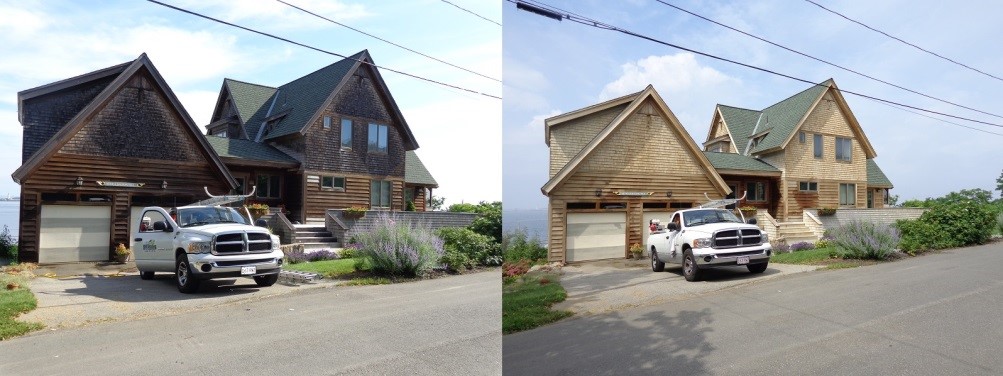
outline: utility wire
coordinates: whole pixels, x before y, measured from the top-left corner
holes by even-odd
[[[899,38],[844,15],[840,13],[825,7],[811,0],[804,0],[820,8],[861,26],[912,47],[937,57],[968,69],[982,74],[1003,82],[1003,78],[985,72],[954,60],[931,51],[923,48]]]
[[[296,5],[287,2],[283,0],[275,0],[281,3],[298,10],[316,17],[365,35],[422,56],[453,67],[494,81],[501,82],[501,80],[496,78],[485,75],[477,72],[442,60],[385,39],[336,21],[308,10]]]
[[[938,121],[962,127],[977,131],[999,136],[1003,136],[1003,133],[997,133],[973,127],[950,121],[907,109],[879,101],[875,101],[875,102],[898,110],[908,112],[916,115],[926,117]]]
[[[996,114],[966,106],[910,89],[904,87],[842,66],[782,45],[733,27],[703,16],[662,0],[655,0],[658,2],[675,9],[712,23],[777,47],[808,58],[825,64],[875,81],[931,99],[962,108],[1003,119],[1003,115]]]
[[[379,66],[362,60],[351,58],[347,56],[298,42],[289,39],[235,24],[192,11],[181,8],[155,0],[146,0],[150,2],[195,16],[264,36],[265,36],[326,54],[352,60],[376,68],[400,74],[406,76],[443,86],[501,100],[501,97],[458,86],[431,79],[383,66]]]
[[[760,67],[677,45],[615,26],[593,19],[565,12],[561,17],[570,21],[601,29],[619,32],[624,34],[709,58],[726,62],[804,83],[818,86],[818,83],[801,78]],[[843,89],[837,89],[841,92],[865,98],[887,103],[920,111],[967,121],[1003,128],[1003,124],[992,123],[922,108]],[[554,13],[558,13],[559,9],[538,1],[526,0],[506,0],[513,3],[532,3],[540,7],[545,7]]]
[[[446,0],[440,0],[445,3],[446,3],[466,12],[478,17],[487,21],[495,24],[499,26],[502,26],[502,24],[498,22],[485,17],[479,14],[464,8],[458,5]]]

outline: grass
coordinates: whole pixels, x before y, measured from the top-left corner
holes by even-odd
[[[827,247],[802,251],[798,251],[789,253],[777,253],[772,256],[770,261],[773,263],[806,265],[818,265],[823,266],[827,269],[842,269],[874,264],[879,261],[869,260],[844,259],[837,254],[835,248]]]
[[[42,324],[36,323],[26,323],[14,320],[19,314],[31,311],[37,307],[37,300],[27,287],[26,279],[22,277],[5,274],[0,276],[0,340],[4,340],[25,334],[43,328]],[[12,290],[7,287],[14,287]]]
[[[570,311],[557,311],[551,310],[551,306],[566,299],[567,293],[559,283],[559,274],[539,271],[528,273],[514,281],[503,286],[502,309],[502,320],[503,332],[507,334],[527,330],[559,320],[572,315]]]
[[[294,264],[287,264],[283,266],[284,269],[297,271],[317,273],[321,275],[325,278],[339,278],[348,277],[356,273],[370,270],[367,265],[363,265],[358,270],[356,267],[356,259],[339,259],[335,260],[330,260],[298,263]]]

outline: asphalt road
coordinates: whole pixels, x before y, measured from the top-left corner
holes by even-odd
[[[83,328],[40,333],[0,343],[0,375],[159,375],[168,374],[243,375],[271,374],[288,375],[355,374],[366,375],[404,374],[423,375],[496,375],[501,373],[501,279],[496,270],[478,273],[393,285],[321,288],[239,304],[229,304],[201,311],[164,317],[95,325]]]
[[[962,249],[861,268],[804,273],[654,306],[564,321],[526,332],[503,337],[503,366],[506,374],[531,375],[715,374],[724,375],[773,375],[778,374],[823,375],[871,374],[892,375],[1003,375],[1003,241],[988,245]]]

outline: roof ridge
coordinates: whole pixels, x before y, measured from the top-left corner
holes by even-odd
[[[582,111],[590,108],[594,108],[601,107],[607,104],[623,100],[627,98],[635,98],[639,95],[645,91],[641,90],[633,93],[620,96],[598,103],[579,108],[561,113],[547,118],[548,119],[559,117],[569,114]]]
[[[815,88],[819,86],[829,86],[824,83],[831,81],[829,80],[833,80],[831,78],[818,84],[815,84],[807,88],[789,96],[764,108],[762,111],[764,111],[775,106],[793,98]]]
[[[722,107],[728,107],[734,109],[745,110],[755,112],[762,112],[762,110],[758,110],[742,107],[740,107],[728,105],[718,103],[717,106]]]
[[[311,76],[319,73],[337,64],[347,61],[352,61],[353,64],[362,60],[361,57],[364,53],[368,53],[368,50],[362,50],[362,51],[331,63],[321,67],[311,72],[278,86],[276,89],[280,89],[295,82],[299,81]]]
[[[265,88],[274,89],[278,89],[275,87],[273,87],[265,85],[239,80],[230,78],[224,78],[224,82],[229,81],[231,81],[249,85],[257,86]]]

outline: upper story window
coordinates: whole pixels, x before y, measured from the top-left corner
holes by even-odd
[[[353,125],[352,120],[348,119],[341,119],[341,148],[346,149],[350,149],[352,145],[352,131]]]
[[[226,138],[227,136],[227,132],[228,131],[224,130],[219,132],[215,135],[222,138]]]
[[[321,178],[321,189],[332,189],[345,190],[345,177],[323,176]]]
[[[332,120],[330,116],[324,116],[323,119],[323,128],[326,129],[330,129]]]
[[[387,125],[382,124],[370,123],[368,131],[368,151],[371,153],[379,153],[383,154],[387,153],[388,146],[387,137],[387,133],[388,129]]]
[[[837,161],[851,161],[851,139],[846,138],[836,137],[836,151],[835,155]]]
[[[823,155],[823,142],[821,134],[814,134],[813,139],[814,157],[817,159],[821,159]]]
[[[798,134],[799,139],[799,143],[800,143],[804,144],[806,141],[806,133],[804,132],[799,132],[799,136]]]

